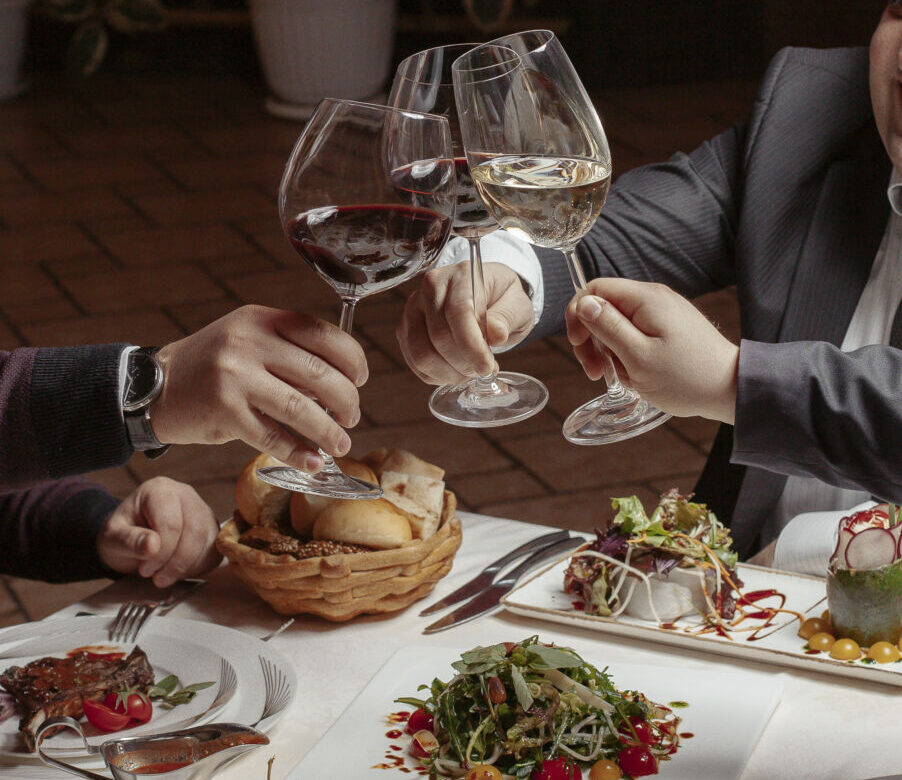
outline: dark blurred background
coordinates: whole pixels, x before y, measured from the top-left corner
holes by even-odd
[[[885,2],[878,0],[848,0],[839,4],[810,0],[526,0],[399,0],[394,49],[395,62],[422,48],[453,42],[485,40],[506,32],[547,27],[558,33],[589,90],[615,86],[643,86],[757,77],[769,59],[782,46],[832,46],[865,45]],[[114,35],[103,69],[121,73],[160,72],[228,73],[260,77],[245,0],[166,0],[170,26],[164,33],[128,38]],[[32,66],[39,72],[57,69],[70,28],[38,14],[32,21]]]

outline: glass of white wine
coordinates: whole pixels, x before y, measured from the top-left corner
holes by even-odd
[[[608,142],[599,117],[558,38],[549,30],[536,30],[506,36],[474,48],[454,61],[452,68],[459,125],[472,176],[485,205],[502,228],[536,245],[556,249],[564,254],[577,295],[586,293],[586,278],[575,247],[597,220],[610,189],[612,166]],[[568,417],[563,426],[564,437],[575,444],[592,445],[610,443],[636,436],[657,426],[670,418],[620,381],[608,350],[597,344],[604,357],[607,392],[581,406]]]

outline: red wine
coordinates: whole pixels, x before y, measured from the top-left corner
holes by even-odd
[[[363,297],[397,285],[432,264],[447,241],[451,226],[450,218],[428,209],[414,206],[386,204],[316,208],[298,215],[288,226],[288,238],[304,260],[342,296]]]
[[[452,229],[456,235],[466,238],[477,238],[493,231],[498,227],[496,221],[489,213],[480,196],[471,176],[467,158],[455,158],[456,184],[456,211]]]

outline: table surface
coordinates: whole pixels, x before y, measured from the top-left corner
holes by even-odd
[[[216,775],[218,780],[265,780],[268,758],[275,756],[272,780],[282,779],[318,740],[398,648],[411,645],[452,647],[459,650],[541,634],[543,640],[571,646],[582,654],[611,665],[615,675],[617,661],[652,665],[712,667],[724,672],[735,665],[784,675],[784,695],[746,766],[741,780],[782,780],[792,778],[858,780],[897,773],[902,767],[897,748],[899,689],[677,649],[613,637],[593,631],[528,620],[502,611],[428,637],[420,631],[436,618],[418,618],[420,609],[463,584],[498,556],[550,528],[461,512],[464,539],[451,572],[427,599],[402,612],[388,616],[361,617],[346,623],[333,623],[301,615],[292,626],[271,641],[295,664],[299,681],[298,694],[289,712],[271,732],[271,746],[252,752]],[[260,637],[285,621],[249,591],[223,566],[207,575],[208,583],[169,614],[176,617],[216,622]],[[130,579],[118,582],[85,601],[74,604],[48,618],[72,616],[78,611],[115,612],[124,600],[152,596],[148,583]],[[743,706],[724,695],[724,709]]]

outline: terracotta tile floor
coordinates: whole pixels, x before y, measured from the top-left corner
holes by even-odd
[[[275,195],[282,167],[300,127],[264,114],[260,86],[225,78],[124,78],[100,74],[78,90],[43,82],[26,97],[0,104],[0,348],[110,341],[157,344],[173,340],[244,303],[303,308],[334,320],[338,309],[331,292],[301,269],[279,230]],[[425,405],[430,391],[405,370],[392,332],[402,307],[403,289],[361,304],[355,332],[369,354],[372,376],[362,394],[364,419],[354,436],[356,454],[381,445],[401,445],[443,465],[464,508],[534,522],[591,529],[610,496],[635,493],[650,502],[664,486],[692,487],[716,428],[703,420],[677,420],[645,437],[604,448],[580,448],[567,444],[559,433],[564,415],[596,390],[581,374],[563,339],[550,339],[502,357],[502,366],[539,375],[551,388],[551,402],[541,415],[517,426],[484,431],[449,427],[432,419]],[[753,98],[754,85],[744,82],[604,91],[598,95],[618,172],[688,149],[743,117]],[[232,481],[251,454],[247,446],[237,443],[217,448],[184,447],[153,463],[139,456],[126,465],[94,475],[116,495],[127,495],[139,481],[161,473],[192,483],[223,518],[232,511]],[[40,618],[102,586],[103,582],[51,585],[6,578],[0,587],[0,626]],[[732,338],[739,332],[734,296],[730,290],[698,302]]]

